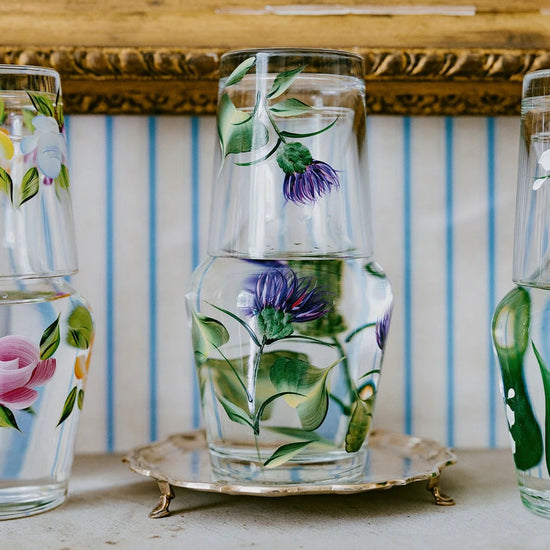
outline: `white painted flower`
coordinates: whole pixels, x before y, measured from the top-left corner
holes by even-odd
[[[541,155],[538,161],[538,162],[545,171],[550,171],[550,149],[546,149]]]
[[[37,163],[38,167],[43,174],[49,178],[54,179],[59,175],[63,159],[67,157],[67,150],[64,136],[60,133],[57,121],[52,117],[42,115],[38,115],[33,118],[32,123],[35,129],[34,134],[23,139],[21,143],[21,150],[25,155],[37,151]]]
[[[507,404],[506,403],[505,408],[506,414],[508,422],[508,424],[510,428],[514,425],[515,421],[515,414],[512,408]]]

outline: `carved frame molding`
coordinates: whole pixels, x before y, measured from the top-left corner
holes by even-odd
[[[50,66],[59,71],[63,81],[65,110],[69,113],[104,114],[211,114],[215,112],[217,92],[217,65],[225,49],[132,47],[58,47],[0,46],[0,63],[8,63]],[[529,71],[550,67],[550,52],[545,50],[431,49],[351,48],[365,58],[368,109],[372,114],[427,115],[509,115],[519,113],[522,77]]]

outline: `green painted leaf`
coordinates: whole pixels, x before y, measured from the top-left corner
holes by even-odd
[[[70,186],[70,181],[68,169],[66,165],[62,164],[60,172],[58,176],[54,181],[56,188],[56,193],[60,189],[68,190]],[[59,192],[58,195],[59,197]]]
[[[270,371],[270,379],[279,392],[291,392],[306,396],[302,397],[295,395],[286,395],[285,399],[289,405],[296,408],[303,428],[309,431],[313,431],[321,425],[327,413],[329,404],[327,383],[327,376],[335,365],[323,369],[319,369],[303,361],[292,358],[279,358],[274,364]]]
[[[32,198],[38,193],[39,189],[39,175],[37,167],[32,167],[24,174],[19,192],[19,198],[17,206],[19,207]]]
[[[294,443],[286,444],[278,448],[264,464],[264,467],[270,468],[274,468],[279,466],[285,463],[296,455],[305,447],[311,444],[313,441],[309,440]]]
[[[0,124],[3,124],[6,118],[7,114],[5,110],[4,100],[1,97],[0,99]]]
[[[325,288],[330,289],[330,293],[333,302],[332,308],[324,315],[315,320],[304,323],[296,323],[294,326],[295,330],[301,334],[312,337],[332,337],[347,330],[347,326],[344,318],[341,314],[338,308],[342,292],[342,280],[344,264],[343,260],[337,259],[332,260],[293,260],[289,261],[289,266],[296,272],[299,277],[311,277]]]
[[[80,411],[82,409],[84,398],[84,391],[85,390],[81,389],[78,391],[77,400],[77,405]]]
[[[386,275],[380,265],[375,262],[370,262],[364,266],[365,271],[374,276],[380,278],[386,278]]]
[[[51,324],[47,327],[42,335],[40,342],[40,359],[43,360],[50,358],[54,354],[58,347],[60,342],[60,337],[59,320],[60,316],[58,316],[56,320]]]
[[[357,400],[354,405],[349,422],[345,440],[345,447],[347,452],[354,452],[359,451],[369,431],[372,415],[370,400],[365,401]]]
[[[214,349],[220,347],[229,341],[230,336],[223,324],[215,319],[208,317],[192,311],[192,343],[196,360],[198,365],[202,364],[209,356]]]
[[[253,56],[248,58],[238,65],[234,71],[230,74],[225,83],[225,87],[230,86],[237,83],[241,81],[246,74],[255,64],[256,60],[255,56]]]
[[[492,327],[493,342],[499,361],[502,377],[505,400],[514,413],[515,421],[513,425],[509,427],[510,433],[515,442],[514,460],[517,468],[524,471],[537,465],[541,460],[543,453],[543,441],[540,428],[534,415],[525,383],[523,367],[523,360],[529,341],[530,311],[530,297],[527,291],[521,287],[517,287],[507,294],[498,305],[493,318]]]
[[[24,108],[23,111],[23,123],[26,128],[32,132],[34,131],[34,127],[32,123],[32,121],[35,115],[35,112],[29,108]]]
[[[61,415],[59,420],[57,426],[61,425],[70,415],[72,413],[75,403],[77,395],[77,388],[78,387],[74,386],[69,393],[65,401]]]
[[[306,439],[317,444],[333,448],[337,446],[330,440],[313,431],[309,431],[298,428],[292,428],[281,426],[267,426],[266,429],[272,432],[297,439],[306,440]]]
[[[267,128],[262,122],[255,118],[249,120],[239,125],[234,125],[224,147],[224,157],[232,153],[234,154],[250,152],[259,149],[267,144],[269,140],[269,134]]]
[[[69,329],[67,337],[68,344],[79,349],[88,349],[93,335],[93,321],[89,310],[83,306],[77,306],[72,312],[69,317],[68,322]]]
[[[26,91],[33,105],[38,113],[47,116],[51,117],[55,117],[56,109],[51,99],[46,95],[41,93]]]
[[[224,157],[232,153],[235,154],[253,151],[266,145],[269,140],[269,133],[265,125],[252,114],[238,110],[232,102],[227,92],[221,97],[218,109],[218,133]]]
[[[293,132],[285,131],[280,132],[280,136],[292,138],[303,138],[318,135],[330,129],[338,121],[338,116],[334,121],[325,127],[320,130],[314,132],[304,133],[297,133]]]
[[[283,72],[277,75],[269,92],[267,96],[270,99],[274,99],[278,97],[284,93],[292,84],[297,76],[305,69],[305,66],[302,66],[295,69]]]
[[[245,356],[238,358],[232,358],[229,365],[228,360],[208,358],[203,364],[200,370],[205,378],[209,378],[205,369],[209,370],[216,392],[224,397],[242,409],[247,410],[248,406],[247,394],[241,382],[246,379],[246,374],[250,364],[250,356]],[[281,350],[272,352],[264,352],[261,358],[256,381],[256,391],[255,395],[257,403],[262,403],[278,391],[270,381],[269,373],[271,368],[277,359],[281,357],[292,357],[307,361],[307,355],[290,351]],[[261,420],[269,420],[272,408],[269,404],[263,411]]]
[[[270,404],[281,397],[289,395],[301,395],[294,392],[281,392],[270,396],[262,403],[258,409],[256,414],[254,420],[255,431],[259,433],[259,424],[265,410]]]
[[[254,430],[255,428],[251,418],[247,412],[230,401],[217,393],[216,397],[222,405],[228,416],[231,420],[237,423],[248,426]]]
[[[270,111],[280,117],[291,117],[301,115],[305,113],[309,112],[313,110],[313,108],[305,103],[295,98],[289,98],[270,107]]]
[[[31,407],[27,407],[27,408],[21,410],[31,415],[36,416],[36,414],[35,410]]]
[[[7,195],[13,204],[13,183],[11,178],[8,172],[4,169],[0,167],[0,191]]]
[[[58,91],[55,104],[55,108],[57,116],[57,119],[60,129],[64,126],[64,118],[62,102],[60,100],[60,90],[58,90]]]
[[[19,431],[20,431],[18,426],[14,415],[10,409],[0,404],[0,427],[14,428]]]

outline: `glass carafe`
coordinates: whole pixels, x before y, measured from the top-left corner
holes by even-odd
[[[77,271],[77,264],[70,194],[70,183],[59,74],[46,68],[0,65],[0,519],[8,519],[42,512],[62,503],[66,496],[79,414],[83,402],[93,336],[93,321],[86,303],[65,279]]]
[[[389,281],[373,257],[366,152],[366,120],[362,58],[348,52],[279,50],[229,52],[221,58],[217,123],[219,144],[217,151],[208,256],[194,273],[187,299],[204,420],[212,465],[217,476],[261,483],[305,483],[352,479],[363,471],[367,442],[380,376],[381,363],[391,318],[392,296]]]
[[[550,205],[550,70],[529,73],[524,80],[521,113],[521,128],[517,193],[513,279],[516,285],[500,302],[493,317],[493,342],[500,363],[504,403],[522,501],[529,510],[550,518]]]

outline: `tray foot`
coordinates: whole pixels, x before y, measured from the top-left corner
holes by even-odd
[[[169,508],[170,502],[175,496],[173,492],[169,483],[165,481],[158,481],[159,489],[161,493],[157,506],[149,513],[149,517],[153,519],[161,518],[170,515]]]
[[[447,495],[441,492],[439,485],[440,481],[440,475],[434,477],[429,480],[426,488],[433,494],[435,501],[435,505],[446,506],[451,506],[455,505],[455,501]]]

